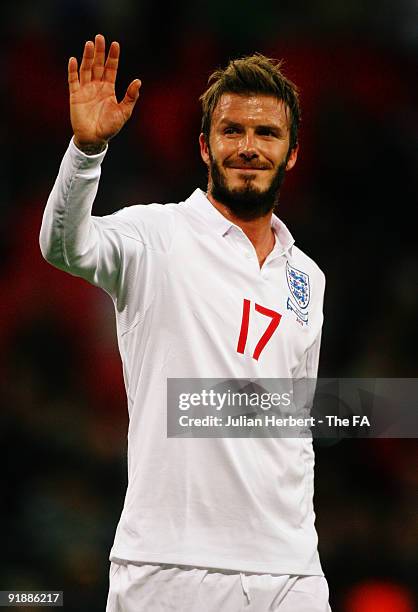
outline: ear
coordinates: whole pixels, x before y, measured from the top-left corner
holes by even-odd
[[[293,149],[290,152],[287,162],[286,167],[286,171],[291,170],[294,166],[297,160],[297,157],[299,148],[299,144],[297,143]]]
[[[209,166],[210,162],[209,149],[205,136],[202,132],[199,137],[200,152],[203,160],[206,165]]]

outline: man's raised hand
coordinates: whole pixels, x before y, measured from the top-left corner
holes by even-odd
[[[99,34],[95,38],[95,42],[89,41],[85,43],[84,51],[79,73],[76,57],[70,57],[68,67],[68,78],[70,98],[70,116],[76,146],[87,153],[92,153],[101,151],[109,140],[118,133],[131,115],[135,104],[138,98],[141,82],[138,78],[131,82],[122,101],[118,103],[115,94],[115,86],[120,50],[118,42],[112,42],[105,63],[105,38]]]

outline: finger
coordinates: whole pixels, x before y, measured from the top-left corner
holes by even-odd
[[[83,85],[91,81],[91,70],[93,61],[94,53],[94,43],[91,41],[87,41],[85,44],[84,51],[80,68],[80,85]]]
[[[114,84],[116,80],[119,58],[120,50],[119,43],[114,41],[111,45],[109,51],[108,55],[104,69],[103,80],[110,83]]]
[[[101,80],[103,75],[104,70],[105,50],[105,39],[103,35],[99,34],[95,36],[94,57],[92,71],[92,76],[93,80]]]
[[[125,96],[120,104],[121,108],[126,120],[131,116],[134,107],[139,97],[139,90],[142,84],[139,79],[134,79],[128,87]]]
[[[70,94],[74,93],[78,90],[80,86],[78,76],[77,63],[77,59],[74,57],[70,57],[68,64],[68,78],[69,90]]]

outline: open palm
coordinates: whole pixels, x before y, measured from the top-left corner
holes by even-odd
[[[118,133],[131,115],[139,94],[141,83],[137,78],[131,82],[122,101],[118,103],[115,94],[115,85],[120,51],[118,42],[112,42],[105,63],[105,39],[101,34],[95,36],[95,42],[86,41],[79,76],[76,57],[70,58],[68,66],[68,77],[70,97],[70,114],[75,143],[78,147],[102,146]]]

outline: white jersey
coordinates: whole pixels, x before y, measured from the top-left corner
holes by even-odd
[[[315,263],[296,247],[286,226],[273,214],[272,223],[277,242],[260,270],[255,250],[243,231],[217,211],[199,188],[184,203],[129,206],[110,216],[92,217],[91,210],[98,187],[101,163],[105,154],[86,156],[70,142],[44,214],[40,238],[42,254],[51,264],[104,289],[113,299],[116,315],[118,344],[122,360],[129,412],[128,451],[128,488],[110,559],[210,567],[257,573],[323,575],[318,556],[313,506],[314,457],[311,438],[167,438],[167,378],[316,378],[323,314],[324,275]]]

